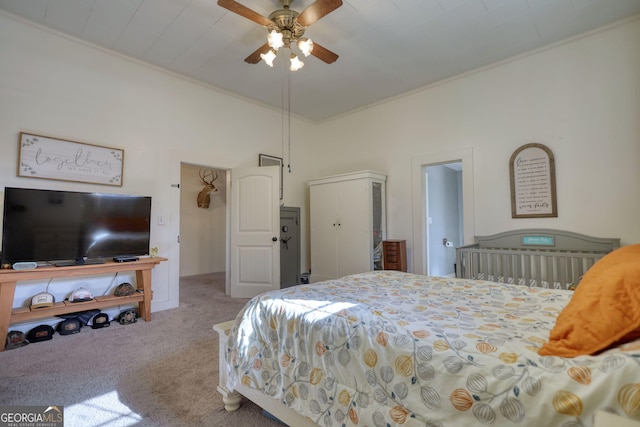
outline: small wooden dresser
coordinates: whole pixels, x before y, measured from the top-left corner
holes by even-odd
[[[383,265],[385,270],[390,270],[407,271],[406,240],[385,240],[383,243]]]

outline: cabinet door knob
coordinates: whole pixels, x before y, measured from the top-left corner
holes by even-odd
[[[274,242],[278,241],[278,238],[277,237],[273,237],[272,240]]]

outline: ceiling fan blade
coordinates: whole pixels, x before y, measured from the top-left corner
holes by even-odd
[[[325,48],[318,44],[314,40],[313,44],[313,48],[310,54],[325,62],[328,64],[330,64],[334,62],[338,59],[338,55],[331,51]]]
[[[244,61],[250,64],[256,64],[260,62],[261,58],[260,54],[265,54],[270,50],[270,46],[266,43],[263,45],[247,57]]]
[[[317,0],[301,12],[297,17],[297,22],[303,26],[307,27],[339,7],[343,4],[342,0]]]
[[[267,27],[273,24],[271,20],[254,11],[239,3],[233,0],[218,0],[217,4],[222,7],[226,9],[261,25]]]

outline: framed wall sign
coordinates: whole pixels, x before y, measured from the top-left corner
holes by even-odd
[[[19,136],[19,154],[17,175],[21,177],[39,178],[117,186],[123,186],[123,172],[124,150],[22,132]]]
[[[510,173],[512,218],[557,217],[556,183],[555,178],[555,167],[553,154],[549,148],[541,144],[531,143],[519,147],[511,156],[509,165]]]
[[[283,159],[281,158],[263,154],[259,154],[259,166],[279,166],[280,180],[280,199],[283,200]]]

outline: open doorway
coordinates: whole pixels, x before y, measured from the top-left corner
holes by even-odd
[[[426,201],[425,212],[426,232],[425,239],[427,243],[427,274],[433,276],[455,277],[455,248],[463,244],[464,227],[462,214],[464,210],[462,195],[462,161],[444,164],[424,166],[425,179]]]
[[[181,163],[180,170],[180,232],[179,236],[180,264],[180,277],[225,272],[226,268],[227,200],[226,175],[228,171],[200,165]]]
[[[413,242],[410,271],[419,274],[431,274],[430,262],[438,264],[438,261],[430,260],[430,251],[439,245],[443,251],[449,250],[455,258],[455,246],[472,243],[475,232],[474,218],[473,169],[473,153],[471,147],[450,151],[429,153],[417,156],[412,159],[412,205],[413,227]],[[440,202],[435,200],[429,201],[428,190],[428,180],[434,181],[435,173],[428,177],[427,168],[433,166],[444,166],[440,173],[457,175],[457,194],[449,199],[450,203],[457,200],[458,210],[442,215],[453,215],[455,219],[455,226],[439,231],[429,230],[429,226],[434,224],[434,209],[439,209]],[[447,246],[443,238],[452,239],[451,246]],[[433,235],[432,247],[429,246],[429,238]],[[443,261],[443,264],[453,265],[451,261]],[[456,240],[455,233],[456,226],[459,230]],[[438,275],[452,274],[438,272]],[[451,193],[455,190],[443,190]],[[432,218],[432,224],[429,224],[429,218]],[[437,274],[435,269],[432,274]]]

